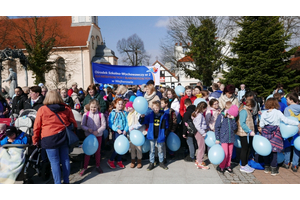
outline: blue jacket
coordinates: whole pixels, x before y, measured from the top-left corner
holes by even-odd
[[[114,131],[116,132],[119,128],[122,131],[124,131],[128,132],[129,130],[128,122],[127,119],[127,115],[128,115],[126,111],[122,111],[116,112],[116,111],[114,108],[109,115],[108,123],[110,128]]]
[[[218,90],[213,92],[209,95],[209,97],[213,97],[217,99],[221,96],[222,92],[223,91]]]
[[[13,144],[27,144],[28,141],[26,136],[24,132],[23,132],[15,138],[14,142],[10,143]],[[4,144],[9,144],[8,139],[8,137],[5,137],[2,141],[1,139],[0,146],[6,145]]]
[[[223,111],[217,118],[215,125],[215,132],[216,140],[218,140],[222,143],[234,143],[235,139],[235,130],[237,130],[237,124],[235,120],[236,119],[231,119],[227,117],[226,118]]]
[[[158,144],[159,143],[165,142],[165,134],[167,134],[166,130],[167,131],[169,127],[169,110],[165,110],[167,111],[160,111],[160,113],[164,113],[163,114],[160,119],[159,132],[157,140]],[[152,140],[154,140],[154,113],[153,111],[148,115],[147,115],[144,117],[140,117],[139,121],[141,125],[142,124],[149,124],[148,132],[147,135],[147,139]]]
[[[294,115],[298,116],[299,114],[300,116],[300,105],[296,104],[293,104],[289,105],[289,106],[285,108],[284,112],[284,116],[288,117],[291,116],[291,112],[295,114]],[[283,139],[284,143],[284,148],[291,147],[289,146],[294,146],[294,140],[300,135],[296,134],[294,136],[286,139]]]

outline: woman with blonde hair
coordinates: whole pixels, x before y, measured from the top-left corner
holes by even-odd
[[[156,94],[156,90],[154,86],[155,85],[150,84],[146,86],[146,92],[144,96],[144,97],[147,101],[148,103],[148,107],[152,109],[152,106],[153,102],[158,101],[160,100],[159,96]]]
[[[64,183],[69,183],[70,168],[69,151],[68,140],[65,126],[69,126],[73,124],[76,133],[77,125],[74,116],[70,107],[64,103],[59,93],[55,90],[50,90],[52,91],[47,92],[46,96],[43,102],[44,104],[38,111],[35,119],[34,126],[34,133],[32,139],[33,144],[37,146],[40,142],[41,147],[45,149],[49,159],[55,184],[61,184],[61,173],[60,164],[62,164],[63,177]]]

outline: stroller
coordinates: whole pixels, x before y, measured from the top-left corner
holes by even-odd
[[[51,175],[51,166],[49,161],[43,162],[41,158],[41,154],[42,148],[36,146],[32,144],[33,128],[34,122],[36,115],[36,111],[32,109],[26,109],[28,110],[24,110],[14,122],[15,127],[23,132],[25,132],[28,139],[28,144],[24,145],[16,144],[7,144],[2,147],[5,148],[10,148],[15,147],[24,148],[25,159],[25,163],[21,172],[17,178],[17,180],[23,180],[23,183],[27,184],[31,183],[30,184],[34,183],[32,179],[35,174],[37,174],[45,181],[49,179]]]

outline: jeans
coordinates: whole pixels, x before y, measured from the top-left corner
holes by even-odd
[[[110,158],[110,161],[114,161],[114,160],[117,155],[117,159],[118,163],[120,160],[121,162],[122,156],[120,155],[114,150]],[[113,132],[113,139],[114,141],[122,134],[120,134],[117,132]]]
[[[158,154],[160,164],[162,162],[163,162],[164,159],[163,150],[164,143],[158,143],[157,142],[157,139],[153,139],[155,140],[149,140],[150,142],[150,151],[149,153],[150,163],[154,163],[155,151],[155,145],[157,143]]]
[[[293,157],[292,164],[293,166],[297,166],[299,161],[299,151],[294,147],[290,147],[292,146],[285,148],[284,150],[285,154],[285,158],[284,163],[287,164],[290,162],[290,155],[293,148]]]
[[[193,160],[195,155],[195,150],[194,146],[193,137],[187,137],[186,140],[187,143],[189,148],[190,156]]]
[[[55,185],[56,184],[61,184],[61,173],[60,164],[62,164],[63,177],[64,183],[69,183],[70,167],[69,152],[69,148],[66,141],[66,143],[59,147],[55,149],[46,149],[47,154],[50,162],[53,176]]]

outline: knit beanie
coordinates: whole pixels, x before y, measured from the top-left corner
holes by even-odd
[[[237,117],[239,112],[239,110],[237,106],[235,105],[233,105],[229,108],[228,113],[228,114],[233,115],[231,116]]]
[[[127,101],[125,108],[126,106],[126,110],[128,107],[133,107],[133,102],[129,101],[128,103]]]

